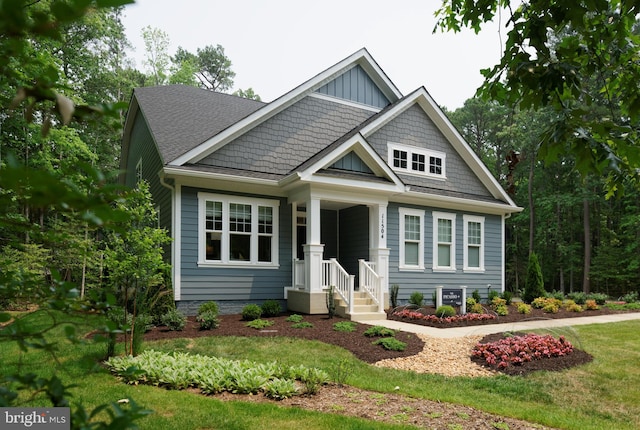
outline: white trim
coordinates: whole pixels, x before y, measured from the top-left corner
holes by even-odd
[[[368,74],[391,103],[401,98],[402,94],[388,78],[366,49],[363,48],[311,79],[250,115],[172,161],[170,165],[180,166],[189,163],[196,163],[244,133],[275,115],[355,66],[360,65]]]
[[[463,271],[468,272],[483,273],[485,270],[485,227],[485,217],[469,215],[464,214],[463,217]],[[479,250],[479,267],[469,267],[469,258],[468,227],[469,223],[480,223],[480,245],[478,246]]]
[[[404,208],[400,207],[399,210],[399,270],[414,271],[424,271],[424,266],[424,211],[415,209]],[[414,216],[419,218],[420,226],[420,237],[418,243],[418,265],[409,265],[405,263],[405,216]]]
[[[263,199],[198,192],[197,196],[198,200],[198,267],[263,268],[279,268],[279,210],[280,200]],[[249,261],[236,261],[229,258],[230,253],[229,204],[242,204],[251,206],[251,218],[250,247]],[[206,201],[216,201],[222,203],[222,223],[220,261],[206,260],[205,228],[206,218]],[[271,249],[272,262],[259,262],[258,257],[258,242],[260,234],[258,228],[258,210],[259,206],[272,208],[272,216]]]
[[[174,221],[173,230],[174,228],[174,240],[172,244],[174,259],[173,263],[174,285],[173,284],[174,292],[174,301],[181,301],[181,255],[182,245],[181,222],[182,205],[181,201],[182,191],[182,185],[176,182],[174,188],[175,188],[172,209],[174,213],[173,217]]]
[[[394,171],[410,175],[441,180],[446,180],[446,153],[429,149],[414,146],[391,142],[387,142],[387,150],[388,164]],[[394,159],[395,161],[394,152],[395,150],[407,153],[407,167],[405,168],[395,166]],[[424,171],[416,170],[412,168],[413,158],[414,154],[425,156]],[[432,157],[440,159],[442,163],[441,168],[441,174],[430,173],[430,158]]]
[[[432,211],[433,223],[433,272],[456,272],[456,213],[448,213]],[[451,231],[450,254],[450,266],[440,266],[438,260],[438,247],[439,243],[438,232],[438,221],[439,219],[451,220]]]
[[[322,93],[314,92],[308,95],[311,97],[316,98],[327,101],[344,105],[361,109],[366,110],[377,113],[383,110],[374,106],[359,103],[341,98],[328,95]]]
[[[143,160],[141,156],[136,163],[135,172],[136,184],[140,183],[144,178],[143,171]]]

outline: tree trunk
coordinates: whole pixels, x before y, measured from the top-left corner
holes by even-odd
[[[583,226],[584,232],[584,258],[583,281],[583,292],[589,295],[590,291],[590,276],[591,254],[591,242],[590,219],[590,207],[588,199],[585,197],[583,200],[583,208],[584,222]]]

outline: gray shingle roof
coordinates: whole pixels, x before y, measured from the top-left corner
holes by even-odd
[[[134,95],[154,137],[164,163],[167,164],[186,152],[194,148],[208,139],[266,105],[266,103],[193,87],[181,85],[135,88]]]

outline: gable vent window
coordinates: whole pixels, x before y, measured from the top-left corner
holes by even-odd
[[[393,143],[388,143],[388,151],[389,163],[395,171],[402,173],[444,179],[446,178],[445,164],[446,158],[446,154],[442,152],[421,148]]]
[[[278,231],[277,226],[279,201],[273,200],[257,199],[202,193],[198,193],[199,207],[199,242],[198,265],[206,266],[242,267],[246,266],[259,267],[277,267],[278,245]]]

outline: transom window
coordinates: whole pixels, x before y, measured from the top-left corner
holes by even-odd
[[[279,202],[274,200],[267,200],[199,193],[198,195],[200,212],[199,235],[199,264],[214,264],[264,265],[271,266],[277,265],[278,236],[277,232],[278,206]]]
[[[433,254],[433,266],[434,270],[455,271],[456,267],[455,240],[455,226],[456,214],[433,212],[433,229],[434,233]]]
[[[389,164],[397,171],[404,173],[443,179],[446,177],[445,167],[446,153],[411,146],[392,143],[388,143],[388,150]]]
[[[400,268],[411,270],[424,270],[424,211],[404,208],[399,208],[400,228]]]

